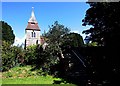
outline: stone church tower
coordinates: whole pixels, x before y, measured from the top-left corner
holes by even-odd
[[[25,30],[26,39],[25,40],[25,48],[28,46],[33,45],[40,44],[40,29],[38,25],[38,23],[35,17],[34,10],[33,6],[32,9],[31,16],[28,22],[28,24]]]

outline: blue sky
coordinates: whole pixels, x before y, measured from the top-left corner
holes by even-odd
[[[88,27],[83,27],[82,24],[82,20],[85,16],[86,11],[89,7],[89,5],[84,2],[2,2],[2,20],[6,21],[10,26],[12,26],[15,36],[21,39],[24,37],[25,33],[25,29],[27,25],[29,19],[31,15],[32,7],[34,7],[34,10],[36,18],[38,22],[39,26],[41,30],[41,35],[44,31],[45,30],[47,32],[49,30],[48,25],[51,25],[55,22],[53,21],[57,21],[61,24],[62,24],[67,27],[70,28],[71,31],[80,33],[83,37],[84,35],[82,33],[83,30],[88,29]]]

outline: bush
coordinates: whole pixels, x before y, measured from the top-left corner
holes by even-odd
[[[25,51],[25,63],[28,65],[34,65],[36,62],[37,57],[35,56],[37,55],[36,52],[37,45],[32,45],[34,46],[28,46]]]
[[[2,46],[2,71],[6,71],[13,67],[17,66],[21,64],[23,64],[24,60],[24,50],[20,47],[15,46],[11,46],[8,42],[3,41]]]

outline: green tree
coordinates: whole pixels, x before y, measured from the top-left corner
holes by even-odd
[[[94,77],[92,78],[95,79],[96,77],[96,81],[102,80],[101,81],[103,82],[105,80],[109,81],[110,85],[116,85],[118,83],[119,85],[118,76],[119,76],[120,62],[119,64],[120,58],[119,60],[120,55],[119,54],[120,52],[118,51],[120,47],[120,27],[120,16],[119,18],[120,12],[120,2],[115,3],[111,2],[93,2],[89,2],[90,8],[86,11],[86,15],[84,19],[83,20],[83,24],[84,26],[89,25],[91,25],[91,28],[87,29],[89,30],[82,31],[87,35],[86,40],[87,40],[92,43],[96,43],[99,46],[105,46],[103,47],[96,47],[96,50],[95,47],[91,47],[91,49],[87,48],[89,51],[85,52],[88,53],[91,51],[91,54],[87,56],[89,60],[90,66],[91,66],[88,71],[92,70],[91,69],[95,71],[91,71],[91,73]],[[96,52],[97,52],[97,54],[93,53]],[[95,72],[94,74],[92,73]],[[116,71],[113,71],[114,70]]]
[[[48,37],[48,41],[47,41],[49,48],[50,46],[52,51],[50,52],[53,53],[55,55],[56,55],[60,53],[63,58],[61,47],[60,49],[60,45],[62,41],[63,40],[61,40],[64,35],[69,33],[70,31],[68,28],[63,25],[59,24],[58,21],[54,21],[56,22],[52,25],[51,26],[50,28],[49,26],[49,30],[45,35],[47,39]],[[56,53],[57,54],[55,54],[55,53]]]
[[[105,3],[107,2],[102,3],[104,2],[101,3],[99,2],[89,2],[88,5],[89,3],[90,7],[86,12],[86,15],[84,19],[83,20],[83,24],[84,26],[89,25],[93,26],[89,29],[82,32],[86,34],[90,37],[86,37],[90,40],[88,41],[97,42],[99,46],[119,46],[119,44],[120,42],[118,41],[120,37],[120,23],[119,25],[120,21],[120,16],[119,18],[120,12],[120,2],[115,3],[109,2]]]
[[[0,21],[1,24],[2,22],[2,40],[10,43],[11,44],[15,43],[14,42],[15,36],[13,32],[12,27],[5,22],[4,21]]]
[[[2,22],[0,22],[0,45],[2,42]]]
[[[60,45],[65,46],[77,47],[81,47],[85,45],[84,44],[83,39],[81,35],[77,33],[71,33],[64,35],[62,38],[62,44]]]
[[[5,22],[4,21],[0,21],[0,33],[1,31],[0,36],[0,42],[2,43],[2,47],[1,45],[0,47],[2,50],[2,56],[1,54],[2,58],[2,69],[3,71],[8,70],[12,67],[14,67],[16,63],[15,60],[16,57],[14,49],[16,48],[14,48],[10,45],[14,43],[15,36],[13,32],[12,27]]]
[[[49,41],[47,42],[51,42],[56,44],[60,43],[60,40],[62,36],[69,33],[70,31],[68,28],[63,25],[59,24],[58,21],[54,21],[56,22],[52,25],[51,24],[51,28],[49,25],[49,31],[45,34],[48,39],[49,37]]]
[[[43,35],[46,40],[47,44],[48,44],[45,50],[44,49],[42,50],[40,46],[37,50],[37,52],[39,52],[37,56],[38,57],[37,62],[37,63],[40,67],[41,65],[44,71],[44,68],[47,69],[48,73],[49,71],[51,66],[54,65],[58,64],[59,62],[60,57],[63,57],[62,51],[60,46],[62,41],[61,38],[62,40],[63,35],[68,34],[70,31],[68,28],[63,25],[59,24],[58,21],[55,21],[55,23],[53,25],[49,26],[49,31],[46,33],[45,31]],[[52,71],[54,71],[53,69]]]
[[[34,46],[28,46],[25,51],[25,63],[30,65],[34,65],[36,63],[37,55],[36,57],[37,53],[36,51],[37,45],[32,45]]]
[[[1,49],[2,47],[2,56],[1,54],[2,58],[2,71],[6,71],[13,67],[18,66],[19,66],[19,65],[24,63],[24,50],[20,47],[15,46],[11,46],[11,44],[7,43],[9,42],[3,41],[2,45]]]

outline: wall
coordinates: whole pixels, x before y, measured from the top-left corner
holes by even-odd
[[[35,31],[31,30],[26,30],[26,47],[30,45],[34,45],[35,43],[35,46],[38,39],[38,44],[40,44],[40,31],[37,31],[33,30]],[[32,37],[32,32],[35,32],[36,34],[36,36],[34,37]]]

